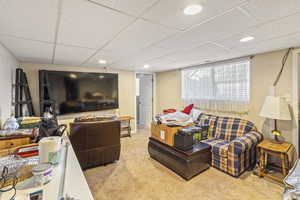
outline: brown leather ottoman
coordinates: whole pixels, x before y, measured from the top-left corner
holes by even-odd
[[[153,138],[149,138],[148,149],[151,158],[156,160],[170,169],[185,179],[188,180],[207,169],[210,167],[211,159],[211,150],[210,152],[211,147],[207,144],[203,143],[193,145],[193,149],[187,151],[183,151],[171,146],[164,144]]]

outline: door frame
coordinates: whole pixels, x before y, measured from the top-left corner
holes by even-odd
[[[300,49],[294,49],[292,52],[292,64],[293,70],[292,68],[293,76],[293,81],[292,92],[293,90],[292,99],[293,121],[292,142],[295,147],[297,152],[298,158],[300,157],[299,153],[300,151],[299,147],[300,147],[299,127],[299,103],[300,77],[299,72],[300,74],[300,68],[299,70],[300,62]]]
[[[152,87],[152,118],[154,118],[156,111],[156,73],[152,72],[141,72],[137,71],[136,73],[135,71],[135,79],[136,79],[138,74],[151,74],[153,79],[152,84],[153,84]],[[135,116],[134,116],[136,120],[135,121],[135,125],[136,129],[138,128],[137,123],[138,119],[137,121],[137,109],[136,94],[134,97],[134,104],[135,104],[134,108]],[[137,88],[136,85],[136,80],[135,82],[135,95],[136,93]]]

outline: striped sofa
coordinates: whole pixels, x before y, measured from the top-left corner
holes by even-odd
[[[237,118],[227,117],[222,117],[201,113],[198,119],[199,124],[204,125],[210,125],[210,138],[201,142],[211,145],[212,157],[212,166],[221,170],[235,177],[237,177],[241,174],[247,169],[255,165],[256,161],[256,145],[263,139],[263,135],[257,131],[256,127],[252,122],[245,120]]]

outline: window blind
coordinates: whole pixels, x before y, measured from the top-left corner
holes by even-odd
[[[181,95],[183,100],[187,103],[194,103],[198,107],[202,109],[226,112],[244,113],[248,111],[248,107],[250,96],[250,59],[242,59],[244,60],[231,61],[233,62],[216,63],[182,70],[182,84]]]

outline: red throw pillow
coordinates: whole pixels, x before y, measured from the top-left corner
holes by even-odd
[[[189,115],[191,111],[193,108],[194,104],[189,104],[191,105],[186,106],[183,110],[182,112]]]

